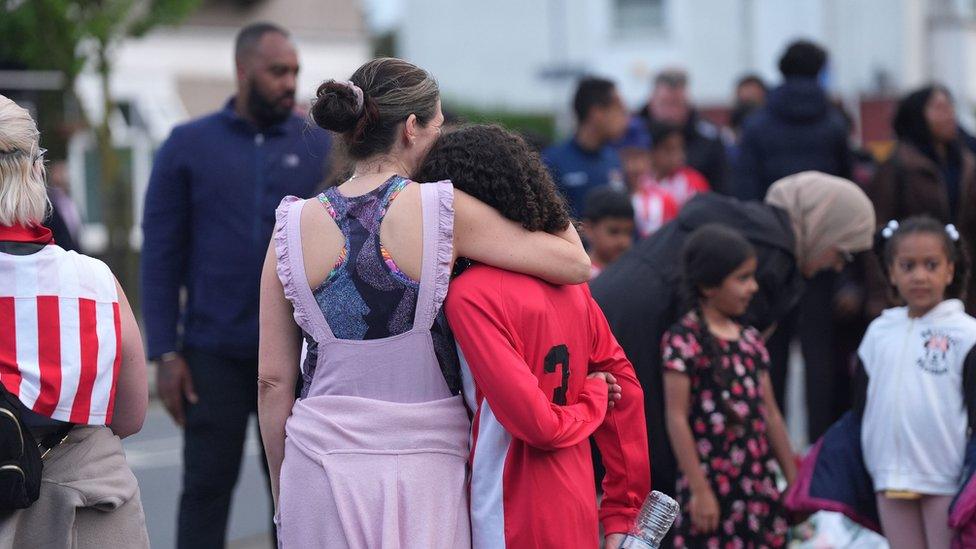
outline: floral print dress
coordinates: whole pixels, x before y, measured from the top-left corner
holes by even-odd
[[[719,504],[720,512],[718,528],[709,534],[697,532],[692,525],[690,511],[691,490],[685,475],[678,476],[676,495],[682,511],[674,525],[674,546],[713,549],[780,547],[786,546],[788,527],[775,477],[777,465],[768,442],[760,374],[768,370],[769,356],[760,335],[754,328],[744,328],[738,341],[728,341],[709,335],[707,340],[703,339],[703,327],[696,313],[691,312],[665,334],[662,346],[665,369],[689,375],[691,385],[691,398],[688,418],[702,467]]]

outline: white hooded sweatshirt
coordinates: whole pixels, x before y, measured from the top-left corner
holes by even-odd
[[[964,359],[976,343],[976,319],[966,314],[962,301],[951,299],[943,302],[922,317],[910,318],[906,307],[889,309],[871,323],[858,351],[869,380],[862,426],[861,441],[866,466],[873,479],[875,491],[904,490],[929,495],[953,495],[957,491],[962,471],[966,440],[967,420],[962,388]]]

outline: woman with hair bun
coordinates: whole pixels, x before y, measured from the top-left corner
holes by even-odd
[[[436,139],[443,121],[438,85],[426,71],[400,59],[382,58],[365,63],[345,82],[330,80],[320,86],[310,115],[319,126],[337,132],[355,166],[351,178],[310,201],[289,197],[282,202],[262,278],[259,373],[259,415],[277,510],[279,541],[283,547],[467,547],[471,544],[466,489],[466,465],[470,423],[460,395],[460,374],[452,338],[440,313],[455,258],[460,256],[560,283],[581,283],[588,278],[589,260],[572,225],[555,235],[528,231],[467,194],[454,190],[449,181],[419,185],[409,180]],[[300,397],[296,402],[294,365],[299,362],[302,337],[309,344]]]

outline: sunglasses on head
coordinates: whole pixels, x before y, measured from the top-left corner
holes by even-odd
[[[44,157],[48,150],[44,148],[38,148],[37,152],[35,152],[31,160],[32,163]],[[6,151],[0,150],[0,154],[5,155],[25,154],[23,150],[17,149]]]

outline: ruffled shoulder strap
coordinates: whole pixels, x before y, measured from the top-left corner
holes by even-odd
[[[423,246],[421,280],[414,322],[414,327],[428,329],[432,326],[445,299],[449,284],[453,257],[454,217],[454,189],[450,181],[420,184],[423,225]]]
[[[306,201],[293,196],[286,196],[276,210],[276,223],[273,235],[277,264],[277,274],[283,286],[286,298],[292,303],[294,310],[294,318],[299,326],[318,341],[335,338],[314,298],[305,273],[300,227],[301,213]]]

